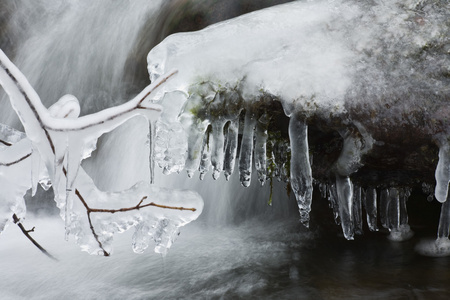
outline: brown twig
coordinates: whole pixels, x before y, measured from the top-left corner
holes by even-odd
[[[136,206],[131,207],[127,208],[115,209],[104,209],[90,208],[85,200],[77,189],[75,189],[75,193],[86,209],[88,219],[91,231],[99,246],[102,250],[105,257],[110,255],[104,248],[98,236],[95,231],[95,229],[92,223],[90,214],[95,212],[100,213],[111,213],[113,214],[119,212],[124,212],[134,210],[138,210],[145,207],[153,206],[165,209],[184,210],[189,210],[194,212],[197,210],[194,208],[188,208],[180,207],[168,206],[157,204],[153,202],[147,204],[141,205],[146,198],[147,200],[147,196],[143,197]],[[65,171],[65,169],[62,170]]]
[[[30,236],[29,232],[34,232],[35,227],[34,227],[30,230],[26,230],[23,225],[20,221],[16,214],[13,214],[13,219],[14,223],[18,225],[18,226],[26,237],[44,254],[48,257],[56,261],[58,261],[58,259],[57,259],[53,256],[45,249],[35,240]]]
[[[0,143],[1,143],[7,146],[11,146],[12,144],[3,140],[0,139]]]
[[[194,212],[197,210],[194,208],[188,208],[182,207],[168,206],[157,204],[153,202],[151,202],[147,204],[141,205],[144,200],[148,198],[145,195],[136,206],[127,208],[115,209],[104,209],[88,208],[89,213],[90,212],[98,212],[111,213],[113,214],[117,212],[124,212],[134,210],[138,210],[145,207],[152,206],[160,208],[178,210],[189,210]]]
[[[20,158],[15,161],[6,163],[2,162],[0,162],[0,166],[4,166],[8,167],[15,164],[20,162],[24,160],[32,155],[32,153],[31,152],[26,155]]]

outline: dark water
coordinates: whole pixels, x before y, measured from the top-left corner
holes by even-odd
[[[30,217],[26,223],[37,227],[34,237],[61,261],[55,262],[44,256],[26,240],[15,226],[10,226],[0,239],[0,299],[231,299],[447,299],[450,295],[449,286],[450,280],[450,258],[431,258],[421,256],[414,251],[415,245],[424,238],[419,231],[414,238],[402,243],[389,242],[384,234],[369,234],[352,242],[346,241],[338,234],[328,233],[320,229],[309,231],[301,227],[297,221],[291,218],[272,222],[254,219],[237,225],[213,226],[198,222],[185,227],[169,253],[165,258],[149,251],[141,255],[132,254],[130,234],[118,235],[115,244],[115,253],[110,257],[93,257],[81,252],[73,243],[64,242],[62,220]]]

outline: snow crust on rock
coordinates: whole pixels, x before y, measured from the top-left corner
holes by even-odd
[[[290,153],[290,181],[299,206],[302,223],[308,225],[312,196],[312,178],[307,136],[308,120],[316,117],[320,120],[340,119],[340,128],[336,128],[344,142],[341,154],[331,169],[336,177],[336,183],[323,188],[331,203],[337,223],[341,224],[346,238],[353,239],[354,233],[362,234],[361,206],[365,206],[370,230],[377,231],[377,217],[381,219],[383,226],[389,229],[393,240],[402,240],[410,237],[411,233],[408,226],[403,188],[381,188],[379,212],[377,216],[377,191],[370,187],[367,197],[359,187],[353,185],[351,177],[362,165],[361,158],[370,151],[375,142],[362,117],[351,119],[362,110],[373,115],[370,126],[382,121],[383,125],[408,124],[425,127],[424,132],[435,132],[434,123],[436,119],[448,123],[439,107],[448,107],[448,86],[442,76],[450,67],[445,51],[438,50],[448,42],[448,5],[441,2],[425,3],[413,0],[375,1],[318,0],[314,1],[297,1],[268,8],[213,25],[199,31],[173,34],[151,50],[147,58],[150,81],[156,80],[169,69],[177,68],[180,73],[157,94],[163,106],[176,106],[180,113],[176,122],[172,117],[166,124],[181,124],[186,132],[171,132],[166,125],[161,126],[160,140],[188,140],[185,164],[178,144],[172,151],[168,145],[159,160],[167,173],[185,168],[191,178],[198,169],[201,180],[211,166],[215,180],[223,169],[227,180],[232,173],[236,154],[238,155],[240,180],[243,186],[250,185],[253,162],[261,185],[266,181],[268,166],[280,177],[279,166],[288,162],[272,161],[276,151],[267,135],[267,124],[271,117],[270,106],[273,101],[280,102],[286,116],[290,117],[289,132],[290,143],[284,153],[285,158]],[[436,197],[443,203],[447,194],[448,147],[442,146],[436,176],[437,182]],[[420,105],[424,99],[431,101],[429,112]],[[239,153],[237,153],[238,133],[242,135]],[[178,97],[176,101],[165,101],[175,93]],[[410,111],[415,112],[405,118],[404,113]]]

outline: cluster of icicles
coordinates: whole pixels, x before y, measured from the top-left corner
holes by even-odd
[[[250,185],[253,162],[259,182],[263,184],[269,179],[275,178],[289,182],[298,203],[301,221],[305,226],[309,225],[313,185],[308,143],[308,128],[305,115],[298,111],[290,114],[289,129],[289,142],[267,132],[273,113],[274,103],[278,101],[275,97],[263,92],[252,99],[244,99],[238,87],[219,86],[209,82],[203,82],[190,88],[187,99],[184,93],[174,92],[167,94],[163,101],[174,104],[176,97],[178,102],[186,101],[177,122],[177,114],[159,121],[156,145],[159,154],[157,162],[168,173],[186,168],[189,178],[198,170],[201,180],[212,166],[212,177],[217,180],[222,170],[227,180],[233,172],[236,160],[238,160],[240,181],[245,188]],[[353,240],[355,234],[361,234],[363,221],[362,208],[366,210],[368,227],[372,231],[378,231],[377,222],[390,231],[390,239],[398,241],[408,239],[412,234],[409,227],[406,203],[411,191],[408,187],[369,188],[365,190],[352,184],[351,176],[362,166],[360,157],[371,150],[374,141],[359,122],[355,122],[350,127],[339,132],[343,140],[342,151],[332,168],[336,181],[332,184],[318,184],[322,197],[329,200],[336,223],[341,225],[345,239]],[[450,176],[450,155],[448,142],[440,144],[439,162],[436,171],[436,179],[435,198],[443,204],[438,236],[439,239],[448,237],[450,218],[450,211],[447,199]],[[180,134],[175,139],[168,129],[177,127],[179,132],[185,131],[187,138],[187,152],[182,150],[185,142]],[[177,141],[179,147],[174,148],[171,139]]]

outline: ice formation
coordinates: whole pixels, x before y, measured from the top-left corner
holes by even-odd
[[[250,185],[253,163],[262,185],[268,177],[289,181],[298,203],[301,222],[308,226],[313,186],[312,156],[308,138],[308,128],[312,125],[320,130],[322,126],[335,131],[342,139],[339,156],[329,168],[329,179],[320,183],[323,196],[329,199],[337,223],[341,225],[346,239],[353,239],[355,234],[362,234],[362,220],[366,219],[370,230],[378,231],[378,219],[384,228],[388,229],[392,240],[404,240],[411,236],[407,218],[406,204],[409,194],[407,184],[386,181],[384,184],[360,186],[352,182],[375,146],[380,152],[386,143],[401,143],[402,137],[386,133],[389,127],[399,123],[406,128],[419,128],[418,140],[435,140],[438,133],[447,137],[450,133],[448,121],[448,71],[450,67],[445,51],[439,52],[448,39],[448,4],[440,2],[424,3],[412,0],[383,2],[339,1],[298,1],[266,9],[213,25],[196,32],[173,34],[151,50],[148,56],[148,70],[152,81],[156,80],[169,69],[177,68],[180,74],[157,93],[164,108],[167,96],[175,93],[182,98],[176,101],[180,114],[179,121],[186,131],[170,132],[166,129],[163,134],[176,135],[164,139],[187,139],[186,162],[178,161],[180,150],[167,148],[166,155],[159,157],[160,164],[171,165],[166,171],[180,171],[184,166],[191,178],[197,169],[202,179],[212,165],[214,179],[223,170],[227,180],[232,173],[236,156],[239,163],[239,175],[242,186]],[[440,144],[439,161],[436,171],[436,199],[445,203],[448,194],[449,168],[449,149],[447,142]],[[289,142],[286,148],[280,151],[284,144],[278,132],[271,132],[280,103],[289,121]],[[424,98],[434,104],[427,109],[419,104]],[[362,207],[366,212],[366,218],[362,217]],[[168,121],[161,122],[177,123],[172,118]],[[314,156],[314,161],[322,159]]]
[[[90,177],[81,167],[81,161],[89,156],[95,149],[97,139],[103,134],[111,131],[132,117],[144,116],[149,121],[149,152],[151,173],[154,152],[153,145],[155,123],[161,112],[161,106],[152,103],[150,97],[153,91],[177,72],[171,72],[149,85],[133,99],[119,106],[113,107],[90,115],[79,117],[80,107],[77,99],[71,95],[64,96],[47,110],[42,104],[37,94],[23,75],[1,50],[0,53],[0,81],[24,127],[26,135],[1,125],[0,177],[2,189],[0,225],[2,231],[7,221],[15,214],[20,218],[25,217],[24,193],[32,187],[34,194],[38,181],[45,188],[52,184],[56,203],[65,222],[67,236],[73,235],[82,249],[93,254],[110,255],[113,234],[135,227],[136,231],[133,237],[133,248],[135,252],[143,252],[148,246],[148,239],[153,238],[156,243],[155,251],[164,254],[171,245],[178,232],[178,228],[196,219],[202,211],[203,203],[199,195],[193,192],[161,189],[144,182],[138,183],[126,191],[111,193],[98,190]],[[150,183],[153,179],[151,174]]]

